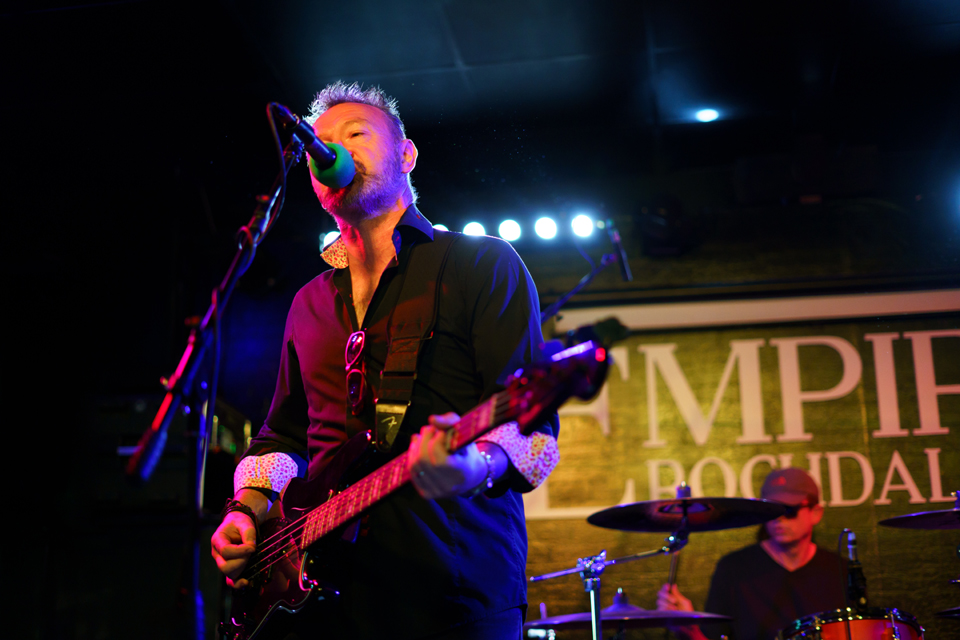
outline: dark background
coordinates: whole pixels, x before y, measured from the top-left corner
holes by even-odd
[[[11,468],[29,468],[14,482],[31,542],[22,573],[24,638],[173,637],[187,511],[183,425],[175,425],[167,455],[151,485],[140,490],[124,483],[116,447],[131,446],[149,422],[160,396],[159,376],[171,373],[186,342],[185,318],[202,313],[233,252],[233,235],[277,173],[263,107],[274,99],[304,114],[314,92],[336,79],[380,85],[395,98],[420,155],[414,178],[426,217],[459,230],[467,219],[483,219],[490,234],[501,217],[516,217],[528,233],[516,243],[547,305],[590,269],[564,234],[551,246],[530,239],[529,222],[542,211],[566,219],[582,209],[613,220],[623,233],[635,280],[623,284],[613,267],[570,305],[955,287],[960,281],[958,230],[960,226],[960,4],[946,0],[813,2],[547,1],[160,2],[8,2],[0,9],[2,144],[9,291],[7,357],[15,384],[8,397]],[[296,168],[281,218],[234,297],[225,322],[220,392],[226,426],[261,422],[272,392],[283,320],[293,293],[320,270],[319,237],[334,226],[316,204],[303,168]],[[209,505],[219,504],[232,457],[225,449],[211,465]],[[209,617],[216,615],[217,581],[205,567]],[[698,124],[691,115],[704,106],[722,112],[716,123]],[[609,245],[599,236],[582,244],[596,259]]]

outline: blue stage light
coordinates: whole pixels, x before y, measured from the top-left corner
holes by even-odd
[[[323,236],[321,242],[321,250],[322,250],[331,244],[339,237],[340,233],[339,231],[331,231]]]
[[[535,224],[535,231],[538,236],[544,239],[551,239],[555,237],[557,233],[557,226],[555,220],[545,216],[538,219]]]
[[[571,227],[573,231],[577,236],[585,238],[590,236],[593,232],[596,226],[593,219],[589,216],[585,214],[576,215],[571,222]]]
[[[498,230],[500,236],[504,239],[511,242],[520,238],[521,234],[521,228],[518,222],[509,219],[500,223]]]
[[[433,228],[436,229],[444,231],[448,231],[449,230],[447,226],[439,223],[435,224],[433,224]]]
[[[719,112],[714,109],[702,109],[697,111],[695,115],[696,119],[701,122],[711,122],[719,118]]]
[[[482,224],[474,221],[466,224],[463,229],[463,233],[466,235],[475,236],[485,235],[485,230]]]

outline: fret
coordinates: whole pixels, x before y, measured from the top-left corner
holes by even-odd
[[[332,519],[337,506],[338,494],[329,499],[324,513],[324,517],[322,523],[322,528],[323,534],[329,533],[331,529]]]
[[[369,475],[343,491],[330,497],[327,501],[306,516],[307,520],[301,535],[303,549],[353,519],[380,500],[400,487],[410,479],[407,467],[407,453],[403,453]],[[551,394],[551,389],[529,387],[518,394],[516,390],[506,390],[495,394],[485,402],[465,414],[453,429],[450,440],[452,450],[457,450],[497,425],[518,419],[520,414],[529,412],[527,405],[531,398]],[[542,397],[536,401],[542,403]]]
[[[307,517],[307,523],[300,537],[301,542],[300,545],[301,550],[302,550],[309,546],[316,538],[316,519],[311,512]]]
[[[305,525],[299,536],[296,537],[295,542],[298,549],[303,550],[308,544],[311,522],[310,513],[305,518]]]
[[[341,515],[341,519],[343,519],[352,516],[356,511],[357,501],[359,490],[358,485],[354,485],[351,489],[345,492],[347,496],[345,502],[344,509]]]

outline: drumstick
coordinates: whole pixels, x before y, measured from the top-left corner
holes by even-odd
[[[672,586],[676,584],[676,580],[680,551],[671,554],[671,559],[668,580],[668,584]]]
[[[671,555],[670,567],[668,577],[668,585],[670,585],[672,592],[672,588],[676,583],[676,581],[679,559],[680,550]],[[670,640],[670,630],[666,628],[665,633],[664,640]]]

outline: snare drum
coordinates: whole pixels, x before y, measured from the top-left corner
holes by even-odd
[[[839,609],[820,613],[800,618],[778,634],[779,640],[847,640],[847,623],[849,622],[851,640],[923,640],[923,629],[913,616],[897,609],[870,608],[860,614],[850,609]]]

